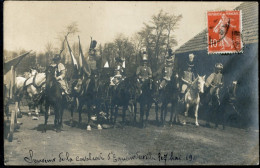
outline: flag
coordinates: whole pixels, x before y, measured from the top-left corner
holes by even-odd
[[[125,67],[125,59],[122,66],[124,69]]]
[[[72,51],[67,40],[67,36],[66,39],[68,47],[72,60],[74,67],[74,69],[78,71],[79,67],[78,69],[78,66],[77,62]]]
[[[23,54],[17,57],[10,60],[4,62],[4,74],[5,74],[9,71],[10,71],[12,65],[15,69],[17,67],[23,58],[29,54],[32,50],[30,50],[30,51]]]
[[[79,69],[80,73],[84,73],[83,72],[89,76],[90,76],[91,73],[91,69],[89,65],[84,57],[84,56],[81,46],[80,42],[80,38],[78,35],[79,41]]]
[[[104,68],[109,68],[109,65],[107,60],[104,66]]]

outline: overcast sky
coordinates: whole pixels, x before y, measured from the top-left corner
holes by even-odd
[[[232,10],[241,4],[241,2],[88,2],[84,1],[80,2],[67,2],[63,1],[57,2],[35,2],[9,1],[4,3],[4,49],[11,50],[20,50],[18,49],[32,50],[40,52],[45,50],[45,45],[50,41],[56,48],[60,45],[57,39],[58,33],[64,30],[66,26],[73,22],[77,22],[80,32],[70,37],[71,41],[76,40],[78,35],[81,37],[81,42],[84,49],[90,44],[90,35],[99,43],[103,44],[107,42],[113,41],[117,34],[122,33],[129,37],[141,30],[144,22],[148,23],[151,19],[151,16],[158,13],[161,9],[166,12],[177,15],[182,14],[183,18],[179,23],[179,28],[174,32],[179,46],[173,47],[176,49],[205,28],[206,28],[206,15],[207,11]]]

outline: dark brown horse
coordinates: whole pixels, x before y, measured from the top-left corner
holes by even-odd
[[[73,114],[75,109],[77,110],[79,114],[79,118],[78,125],[80,125],[82,121],[82,116],[81,116],[84,104],[85,105],[87,106],[88,121],[87,124],[87,130],[91,130],[91,125],[90,123],[92,118],[98,122],[98,129],[102,129],[102,128],[99,121],[102,115],[101,113],[100,115],[101,110],[100,109],[100,99],[98,95],[99,85],[99,75],[97,74],[93,74],[89,77],[82,75],[78,76],[75,83],[72,87],[72,92],[74,99],[71,110],[71,118],[70,123],[72,126],[73,122]]]
[[[55,76],[56,67],[51,65],[52,66],[47,67],[46,72],[46,79],[45,98],[45,119],[44,128],[43,132],[46,132],[50,106],[52,106],[54,109],[55,118],[54,120],[54,124],[56,132],[60,132],[63,125],[62,121],[63,113],[66,104],[66,99],[62,94],[62,89],[60,86],[60,85],[56,79]]]
[[[171,80],[169,81],[167,81],[166,86],[161,89],[160,90],[160,98],[162,103],[161,110],[161,124],[164,125],[166,120],[168,103],[169,104],[171,104],[171,108],[170,123],[171,124],[174,122],[178,123],[179,122],[178,111],[176,108],[178,104],[179,96],[179,80],[178,75],[179,74],[175,73],[171,76]],[[174,116],[174,121],[173,118],[173,114]]]
[[[142,84],[140,89],[137,87],[134,87],[138,90],[136,92],[134,105],[135,107],[135,117],[136,119],[137,107],[137,103],[141,104],[140,105],[140,124],[141,128],[143,128],[147,126],[147,125],[149,114],[150,109],[153,102],[153,95],[152,97],[153,89],[153,84],[152,79],[146,79]],[[136,83],[135,81],[135,86],[137,85],[137,79],[135,78]],[[144,121],[144,115],[146,115],[146,119]]]
[[[112,122],[113,126],[115,126],[118,115],[119,106],[120,107],[122,107],[122,124],[125,125],[126,121],[126,112],[128,108],[130,101],[132,97],[133,85],[131,85],[132,81],[132,78],[130,77],[126,77],[125,79],[118,84],[118,86],[109,86],[108,93],[107,95],[109,100],[110,114],[110,121]]]

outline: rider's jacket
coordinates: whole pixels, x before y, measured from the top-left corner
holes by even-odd
[[[193,72],[189,71],[184,71],[183,78],[184,79],[183,82],[186,83],[186,81],[191,82],[195,79]]]
[[[123,75],[125,75],[124,69],[121,65],[117,65],[116,70],[119,70],[121,75],[125,76]]]
[[[62,71],[65,70],[66,72],[66,70],[65,66],[61,63],[60,62],[57,66],[56,75],[57,77],[61,75],[62,75]],[[63,76],[63,78],[64,78],[64,77]]]
[[[217,86],[220,84],[222,84],[222,79],[223,75],[220,73],[215,73],[214,76],[212,83],[212,85]]]
[[[120,75],[115,75],[113,78],[112,76],[110,83],[111,81],[110,85],[118,85],[123,79],[121,73]]]
[[[146,79],[152,78],[152,72],[150,67],[146,66],[139,66],[137,69],[136,74],[139,79],[148,80]]]
[[[164,70],[163,75],[164,73],[164,77],[163,78],[168,81],[172,80],[171,79],[171,77],[173,73],[173,67],[171,66],[165,66],[163,70]]]
[[[210,86],[216,87],[222,84],[223,76],[223,74],[221,73],[215,73],[215,72],[211,74],[207,79],[205,84],[207,87]]]

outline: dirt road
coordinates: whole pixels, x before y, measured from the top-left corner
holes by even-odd
[[[153,108],[149,118],[149,125],[143,129],[137,127],[130,124],[123,127],[112,128],[100,130],[94,127],[91,132],[86,130],[87,115],[83,113],[83,125],[81,128],[68,126],[69,116],[69,112],[65,110],[63,131],[57,134],[53,129],[53,124],[54,116],[49,116],[48,129],[46,133],[41,133],[44,120],[44,116],[40,116],[38,120],[32,120],[32,117],[24,115],[18,120],[23,123],[20,129],[15,133],[13,142],[8,142],[6,138],[4,141],[4,157],[6,165],[189,165],[193,164],[198,165],[210,165],[214,164],[227,165],[233,164],[238,165],[259,164],[259,132],[254,130],[251,131],[229,127],[225,130],[204,127],[204,122],[200,121],[201,126],[197,127],[191,123],[185,126],[178,125],[159,127],[154,124],[155,116]],[[192,117],[188,120],[193,122]],[[77,119],[77,112],[74,117]],[[120,116],[118,121],[121,121]]]

